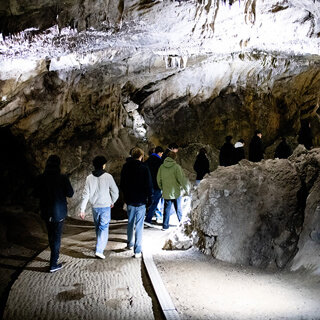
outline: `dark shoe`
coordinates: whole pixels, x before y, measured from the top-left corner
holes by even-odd
[[[57,271],[61,269],[63,268],[61,267],[63,267],[61,263],[59,264],[58,265],[54,267],[50,267],[50,273],[52,273]]]

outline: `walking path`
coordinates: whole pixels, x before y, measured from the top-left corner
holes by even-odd
[[[48,273],[48,263],[50,255],[49,248],[40,253],[25,269],[15,282],[11,289],[4,314],[4,319],[55,319],[92,319],[96,320],[103,319],[154,319],[153,303],[144,286],[142,274],[142,259],[133,259],[133,252],[126,250],[126,222],[111,221],[109,241],[105,252],[106,260],[96,259],[94,255],[95,239],[94,226],[83,226],[84,230],[82,233],[64,238],[62,240],[60,260],[63,264],[63,269],[52,274]],[[152,243],[161,247],[161,242],[164,242],[166,232],[146,227],[144,234],[144,243],[148,244]],[[147,260],[152,263],[152,256],[147,251],[148,245],[144,249]],[[164,288],[163,295],[168,294]],[[157,314],[156,318],[161,319]]]
[[[61,257],[64,269],[52,274],[48,273],[49,249],[44,250],[24,269],[11,288],[4,314],[5,320],[54,319],[92,319],[127,320],[153,319],[157,320],[170,319],[180,319],[267,320],[320,320],[320,275],[312,275],[303,270],[296,272],[282,271],[272,272],[221,262],[194,249],[186,251],[167,251],[161,250],[168,233],[155,228],[144,228],[144,249],[143,260],[133,258],[133,251],[126,251],[126,221],[112,221],[110,227],[110,235],[104,260],[94,258],[95,234],[93,224],[75,225],[74,233],[66,233],[62,240]],[[150,273],[154,288],[158,296],[157,302],[146,270]],[[152,261],[156,262],[157,269]]]

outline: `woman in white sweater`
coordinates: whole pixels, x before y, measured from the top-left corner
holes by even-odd
[[[82,196],[82,202],[80,212],[81,219],[85,219],[85,211],[88,201],[92,206],[92,212],[94,220],[97,239],[95,254],[97,258],[105,259],[103,252],[105,249],[108,241],[109,225],[111,218],[111,209],[119,196],[119,190],[112,176],[104,170],[107,161],[105,157],[101,156],[96,156],[93,161],[93,165],[96,169],[88,176],[87,176],[85,185]]]

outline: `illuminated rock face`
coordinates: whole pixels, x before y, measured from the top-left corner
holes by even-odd
[[[229,1],[192,2],[156,1],[82,1],[70,0],[57,7],[56,1],[6,1],[0,8],[1,28],[4,38],[0,43],[0,127],[8,127],[24,148],[31,175],[42,169],[49,154],[56,153],[61,156],[64,171],[71,173],[71,180],[77,192],[70,206],[70,215],[76,215],[84,179],[90,170],[91,159],[98,153],[104,153],[110,161],[107,168],[117,179],[123,162],[131,147],[137,144],[146,150],[155,143],[165,146],[174,140],[184,147],[179,161],[193,179],[192,163],[199,147],[208,147],[212,169],[216,168],[217,151],[223,143],[226,135],[234,135],[234,141],[242,137],[248,142],[256,128],[263,130],[263,140],[266,147],[271,146],[283,134],[295,145],[301,118],[310,118],[315,136],[315,145],[319,144],[319,119],[317,113],[320,89],[319,55],[319,0],[301,1],[263,1],[253,0]]]
[[[193,207],[191,211],[191,225],[188,230],[189,234],[194,233],[197,246],[206,253],[224,261],[264,268],[284,268],[290,261],[293,269],[304,267],[320,273],[319,244],[320,229],[319,206],[319,171],[320,149],[315,149],[310,154],[300,145],[289,160],[269,160],[256,164],[244,160],[238,165],[224,168],[220,167],[209,176],[202,181],[193,196]]]

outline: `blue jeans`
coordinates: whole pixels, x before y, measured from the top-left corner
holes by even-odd
[[[167,229],[169,228],[170,212],[171,214],[172,205],[173,203],[179,222],[180,222],[182,218],[182,207],[181,205],[182,197],[178,197],[180,198],[174,199],[164,200],[164,214],[163,225],[163,229]]]
[[[46,225],[48,234],[49,245],[51,250],[50,261],[50,267],[56,267],[59,257],[60,248],[61,242],[61,238],[63,223],[63,221],[58,222],[46,221]]]
[[[146,212],[146,205],[138,206],[127,205],[128,224],[127,227],[127,242],[128,247],[130,247],[134,246],[134,253],[141,253],[142,251],[143,226],[145,214]],[[134,227],[135,229],[135,234],[134,231]]]
[[[161,220],[163,219],[163,215],[162,211],[163,213],[164,202],[163,198],[160,198],[160,199],[157,206],[155,213],[156,214],[156,218],[157,220]]]
[[[153,217],[156,211],[159,201],[160,200],[162,195],[162,192],[159,188],[158,190],[154,190],[153,198],[153,202],[148,211],[146,217],[145,221],[149,223],[151,223]]]
[[[92,210],[94,221],[97,240],[96,247],[96,252],[98,253],[102,253],[102,255],[106,247],[108,241],[109,225],[111,218],[111,208],[109,207],[106,207],[102,208],[92,208]]]

